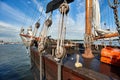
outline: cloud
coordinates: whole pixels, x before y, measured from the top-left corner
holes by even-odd
[[[9,30],[11,29],[17,31],[19,30],[19,28],[10,24],[6,23],[7,22],[0,21],[0,26],[3,26],[1,27],[0,28],[10,29]]]
[[[83,39],[84,35],[83,37],[84,32],[85,22],[85,12],[83,7],[85,6],[84,3],[84,1],[82,0],[77,0],[75,1],[80,4],[76,4],[77,8],[74,10],[77,10],[77,13],[72,12],[70,13],[74,15],[75,16],[68,15],[67,20],[67,25],[66,38],[69,39]],[[5,36],[0,36],[0,40],[1,38],[3,39],[7,39],[7,38],[10,34],[11,38],[8,39],[12,40],[19,38],[19,29],[16,25],[10,24],[9,23],[0,21],[0,29],[1,33],[0,35],[4,35]],[[5,13],[10,14],[6,16],[9,16],[10,18],[10,16],[14,18],[16,21],[24,23],[24,21],[25,23],[24,18],[26,15],[20,11],[10,6],[5,3],[2,2],[2,9],[4,12]],[[59,11],[55,11],[53,14],[53,23],[51,27],[50,28],[49,34],[54,38],[57,38],[58,34],[56,33],[58,33],[59,19],[60,15]],[[36,5],[37,5],[37,8],[41,14],[43,7],[42,5],[45,5],[41,3],[36,0],[33,0]],[[44,10],[43,13],[44,17],[46,15]],[[30,20],[32,19],[27,16],[28,20]],[[26,22],[29,24],[30,21]],[[30,2],[27,3],[30,4]],[[82,12],[81,10],[82,8]],[[74,17],[76,18],[73,18]]]
[[[76,20],[70,17],[69,17],[67,29],[67,38],[72,39],[72,38],[75,39],[83,39],[84,30],[85,24],[84,25],[85,21],[85,20],[84,16],[85,17],[84,13],[80,13],[76,14],[77,19]]]
[[[43,4],[37,1],[38,0],[33,0],[33,1],[37,6],[38,11],[41,13],[42,11],[42,15],[45,16],[46,16],[44,9],[45,8],[41,5]]]
[[[85,12],[85,0],[76,0],[76,7],[78,12]]]
[[[83,39],[84,38],[84,34],[85,22],[85,12],[84,8],[82,7],[85,7],[85,1],[81,0],[75,0],[77,1],[74,3],[79,3],[74,5],[77,6],[76,11],[77,9],[77,13],[71,12],[71,14],[75,14],[73,16],[69,15],[69,12],[67,18],[66,34],[66,39]],[[51,27],[50,28],[49,34],[54,38],[57,38],[58,36],[58,31],[59,21],[60,15],[59,10],[55,15],[54,13],[53,19],[53,23]],[[73,10],[72,6],[73,7],[71,3],[70,8],[71,11],[71,7]],[[83,9],[82,11],[79,10]]]
[[[5,22],[0,21],[0,40],[11,41],[15,41],[19,40],[20,41],[19,37],[19,33],[20,29],[17,27],[13,25],[9,24]]]
[[[13,7],[8,4],[4,2],[0,2],[0,15],[4,15],[2,16],[0,16],[0,18],[3,18],[4,16],[4,20],[0,21],[0,39],[4,39],[8,41],[11,40],[15,40],[16,39],[20,40],[19,37],[19,29],[20,31],[19,27],[21,27],[21,25],[25,27],[30,25],[31,23],[32,18],[28,16],[28,15],[23,12],[19,11],[21,10],[15,6]],[[42,10],[42,6],[40,5],[39,12],[40,11]],[[29,1],[28,0],[27,5],[32,3],[30,2],[32,1]],[[38,6],[39,2],[38,4],[36,1],[37,7],[39,7],[39,4]],[[24,5],[26,5],[25,2]],[[44,14],[45,16],[45,13]],[[7,39],[8,38],[10,39]]]
[[[85,21],[85,13],[84,12],[76,14],[75,18],[76,16],[77,18],[78,19],[74,19],[70,16],[67,17],[67,21],[66,32],[66,39],[83,39],[84,35],[83,37],[84,33]],[[53,38],[57,38],[58,36],[58,30],[59,22],[60,14],[57,13],[54,17],[52,26],[50,28],[50,32],[49,33]]]
[[[3,17],[8,18],[12,20],[15,20],[13,21],[18,23],[16,24],[19,24],[20,25],[25,23],[25,17],[27,20],[28,25],[31,21],[31,18],[29,17],[25,14],[14,7],[14,8],[3,2],[0,2],[1,3],[0,6],[1,4],[0,11],[1,9],[0,14],[6,15]],[[12,23],[13,23],[14,22],[12,22]],[[14,23],[14,24],[15,24],[15,23]]]

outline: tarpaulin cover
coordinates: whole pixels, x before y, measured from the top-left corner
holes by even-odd
[[[48,3],[46,9],[46,13],[47,13],[56,9],[61,5],[59,4],[61,4],[65,1],[63,0],[52,0],[52,1]],[[69,3],[70,3],[74,1],[75,0],[66,0],[68,4]]]

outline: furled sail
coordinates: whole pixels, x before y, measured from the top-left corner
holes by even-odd
[[[97,0],[93,0],[93,12],[92,21],[92,25],[95,31],[95,36],[102,35],[109,33],[112,33],[110,31],[106,30],[102,30],[100,27],[100,12],[99,1]]]

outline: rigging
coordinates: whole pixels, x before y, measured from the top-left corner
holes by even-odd
[[[110,2],[110,0],[108,0],[109,6],[113,9],[114,13],[115,25],[116,23],[118,33],[120,34],[120,23],[118,15],[118,10],[117,10],[119,2],[117,1],[119,0],[114,0],[112,5]],[[120,40],[120,37],[119,38]]]

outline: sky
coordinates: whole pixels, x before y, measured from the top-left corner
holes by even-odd
[[[39,18],[40,18],[40,23],[41,25],[38,34],[39,35],[40,30],[41,32],[42,27],[47,15],[45,12],[46,11],[46,7],[47,3],[51,1],[52,0],[0,0],[0,40],[9,41],[21,41],[19,34],[21,27],[25,28],[26,29],[30,26],[32,25],[32,28],[34,28],[34,25]],[[69,3],[70,10],[67,17],[66,35],[66,39],[78,39],[80,40],[84,38],[85,19],[85,0],[74,0],[74,2],[70,4]],[[101,28],[102,28],[108,29],[107,28],[115,29],[115,25],[114,20],[113,11],[108,5],[107,0],[99,0],[100,4],[101,22]],[[53,39],[54,38],[56,39],[58,35],[57,33],[58,31],[59,20],[60,14],[58,9],[54,11],[53,14],[52,18],[53,22],[52,26],[49,28],[49,32],[48,35],[51,35]],[[103,24],[106,23],[106,26]],[[120,12],[119,10],[119,14],[120,16]],[[42,12],[42,16],[41,14]],[[120,18],[119,19],[120,21]]]

